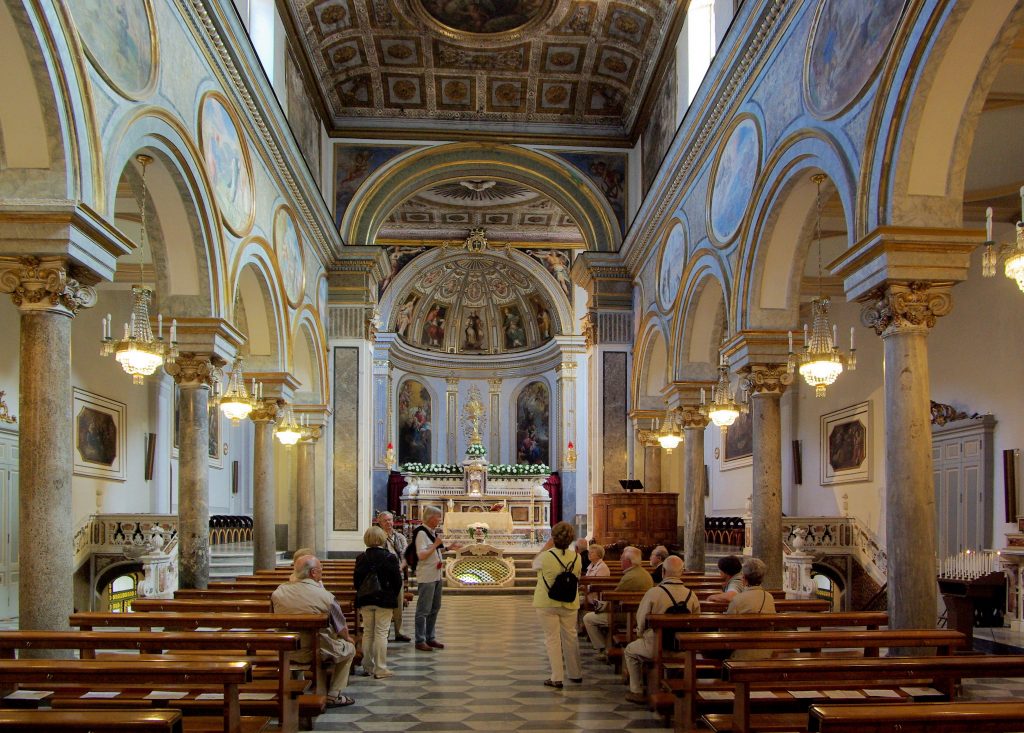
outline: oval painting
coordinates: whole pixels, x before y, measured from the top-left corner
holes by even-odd
[[[302,298],[304,289],[304,261],[300,239],[292,217],[287,209],[283,207],[278,210],[274,224],[274,237],[275,249],[281,273],[283,288],[290,305],[298,308]]]
[[[87,54],[101,76],[122,95],[132,98],[142,95],[153,83],[156,69],[155,48],[150,1],[146,0],[69,0],[68,5]]]
[[[658,299],[662,310],[667,311],[671,308],[675,301],[680,287],[685,253],[685,234],[682,224],[677,221],[668,234],[663,247],[659,266],[658,287]]]
[[[203,148],[204,160],[218,206],[225,223],[238,236],[244,235],[251,224],[254,199],[248,153],[237,126],[222,98],[214,92],[205,96],[200,111],[200,136]]]
[[[713,179],[710,207],[711,230],[718,242],[727,243],[736,235],[750,201],[759,167],[759,139],[757,126],[751,118],[745,118],[735,126],[721,149]]]
[[[517,29],[533,21],[546,17],[552,6],[551,0],[419,0],[422,6],[429,16],[447,28],[468,33],[485,34],[503,33]]]
[[[813,114],[820,118],[834,117],[846,109],[859,95],[872,76],[892,38],[904,7],[904,0],[872,0],[868,2],[851,2],[847,0],[822,0],[810,35],[805,66],[805,94],[807,105]]]

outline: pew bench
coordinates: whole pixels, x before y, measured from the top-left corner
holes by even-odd
[[[183,733],[182,715],[179,711],[165,710],[84,711],[32,710],[0,709],[0,733],[24,733],[28,731],[39,731],[43,733]]]
[[[229,598],[205,599],[160,599],[138,598],[132,601],[132,612],[179,612],[252,613],[271,613],[270,599],[233,599]]]
[[[755,691],[764,691],[784,700],[793,691],[818,693],[818,698],[803,696],[797,700],[816,703],[827,702],[832,695],[826,693],[839,690],[852,696],[846,702],[874,703],[870,708],[883,708],[875,717],[899,724],[910,715],[914,705],[887,710],[877,704],[881,700],[910,700],[925,696],[953,699],[962,678],[1024,676],[1024,656],[997,656],[973,655],[963,656],[860,658],[843,660],[841,665],[826,659],[726,661],[723,666],[723,678],[734,685],[733,714],[708,714],[702,720],[711,730],[744,733],[780,729],[786,716],[772,715],[768,721],[753,712]],[[790,714],[787,730],[802,729],[808,720],[806,712]],[[900,697],[877,698],[867,691],[891,690]],[[1024,730],[1024,715],[1018,701],[1018,720]],[[935,690],[931,695],[916,694],[925,689]],[[847,713],[847,719],[854,720],[859,716]],[[859,721],[870,720],[861,714]]]
[[[1024,713],[1020,700],[983,702],[968,701],[937,703],[920,703],[896,709],[887,706],[865,705],[811,705],[807,730],[819,733],[1003,733],[1007,731],[1024,731]]]

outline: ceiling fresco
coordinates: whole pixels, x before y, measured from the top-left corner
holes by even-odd
[[[669,0],[287,0],[290,18],[313,73],[328,114],[327,126],[337,131],[364,128],[371,122],[396,129],[482,129],[495,123],[549,125],[552,130],[621,137],[630,133],[639,113],[677,4]]]

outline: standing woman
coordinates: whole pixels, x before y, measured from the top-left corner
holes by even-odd
[[[543,683],[547,686],[561,689],[563,685],[563,671],[567,671],[571,682],[582,683],[582,675],[576,627],[576,618],[579,605],[578,595],[574,594],[571,601],[558,601],[549,597],[549,590],[558,575],[568,570],[578,579],[581,565],[579,556],[571,547],[576,534],[571,524],[563,521],[552,527],[551,537],[533,561],[532,566],[538,573],[533,602],[544,636],[545,645],[551,669],[551,677]]]
[[[367,550],[357,557],[354,570],[353,583],[357,591],[355,606],[360,610],[363,628],[362,645],[362,665],[365,673],[379,679],[391,677],[393,673],[386,667],[387,641],[394,610],[403,583],[397,558],[385,548],[388,536],[380,526],[372,525],[364,532],[364,540]],[[359,590],[366,579],[373,575],[377,577],[378,589],[369,595],[360,595]]]

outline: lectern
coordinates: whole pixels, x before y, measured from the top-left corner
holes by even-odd
[[[594,525],[593,536],[598,542],[609,544],[619,541],[634,542],[642,541],[646,544],[669,544],[677,542],[677,507],[678,495],[674,493],[631,491],[623,493],[599,493],[594,495]]]

